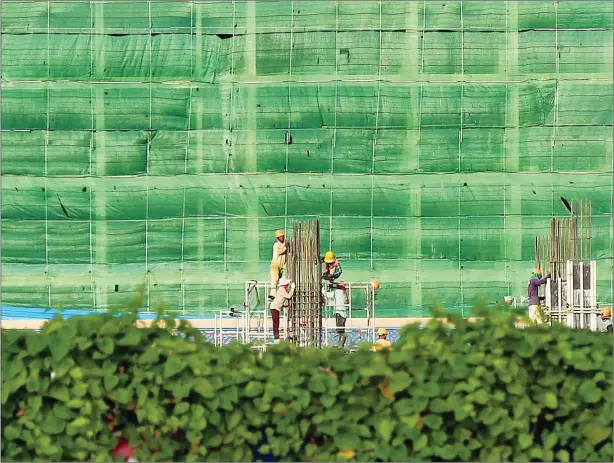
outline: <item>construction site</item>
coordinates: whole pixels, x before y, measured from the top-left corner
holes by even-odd
[[[613,305],[613,243],[613,9],[611,1],[543,2],[419,1],[85,2],[2,2],[2,328],[37,328],[57,312],[71,316],[122,308],[140,287],[145,287],[141,318],[152,318],[160,304],[204,331],[219,347],[235,340],[263,348],[279,339],[310,347],[354,347],[363,342],[375,342],[382,327],[393,342],[403,324],[428,321],[433,305],[469,318],[477,301],[529,308],[527,285],[535,269],[547,280],[540,287],[539,321],[600,331],[602,309]],[[277,243],[284,248],[283,264],[275,264]],[[276,299],[280,287],[292,296]]]

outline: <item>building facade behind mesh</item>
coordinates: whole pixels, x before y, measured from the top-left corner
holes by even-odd
[[[275,229],[291,229],[292,220],[318,216],[322,225],[322,252],[332,248],[342,261],[347,281],[381,280],[377,300],[379,316],[424,316],[433,301],[467,314],[477,298],[501,301],[507,295],[523,295],[533,262],[533,237],[549,232],[550,216],[568,214],[560,198],[593,200],[593,258],[598,260],[600,302],[610,302],[612,279],[612,2],[275,2],[215,3],[187,2],[18,2],[2,4],[2,304],[15,306],[105,309],[123,304],[144,282],[149,306],[163,299],[167,307],[198,315],[241,303],[244,279],[267,279]]]

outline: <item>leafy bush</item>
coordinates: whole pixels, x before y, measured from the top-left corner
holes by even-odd
[[[612,461],[612,338],[609,334],[567,329],[563,326],[533,326],[523,330],[514,328],[515,316],[494,314],[473,324],[450,315],[454,330],[434,320],[423,329],[407,325],[390,352],[372,353],[366,345],[350,356],[338,349],[302,350],[284,343],[260,355],[244,345],[216,348],[206,342],[198,331],[169,319],[145,328],[136,328],[134,314],[118,316],[97,315],[52,321],[39,332],[2,331],[2,461],[111,461],[116,440],[111,432],[119,429],[138,449],[135,457],[143,461],[251,461],[268,453],[283,461]]]

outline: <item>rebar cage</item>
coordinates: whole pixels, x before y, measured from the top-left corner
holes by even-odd
[[[545,303],[550,313],[550,323],[563,323],[573,328],[587,328],[591,330],[597,330],[600,311],[597,304],[597,280],[596,261],[582,262],[567,260],[565,264],[564,278],[549,279],[546,284],[545,295]]]

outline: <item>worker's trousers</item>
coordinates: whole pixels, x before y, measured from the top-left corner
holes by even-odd
[[[279,279],[281,278],[283,269],[277,265],[275,264],[271,264],[270,271],[271,287],[270,294],[271,296],[275,296]]]
[[[275,309],[271,309],[273,329],[273,333],[274,339],[279,339],[280,314],[280,311]]]
[[[541,325],[541,321],[538,316],[537,311],[539,305],[529,305],[529,318],[534,322]]]

